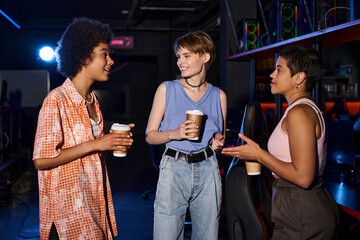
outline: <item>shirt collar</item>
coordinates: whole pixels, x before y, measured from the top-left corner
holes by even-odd
[[[63,84],[62,85],[62,86],[69,97],[76,107],[77,108],[79,108],[83,103],[85,106],[85,99],[84,99],[76,88],[72,81],[71,82],[70,78],[67,78]],[[96,106],[98,105],[98,101],[96,97],[94,95],[94,99]],[[95,93],[90,93],[93,94]]]

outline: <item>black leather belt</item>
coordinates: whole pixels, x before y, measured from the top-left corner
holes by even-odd
[[[183,152],[174,150],[169,148],[165,151],[165,155],[167,155],[175,158],[177,153],[178,153],[177,159],[184,161],[188,163],[195,163],[200,162],[206,159],[205,155],[205,151],[207,155],[207,158],[212,157],[210,156],[214,155],[214,151],[209,147],[208,146],[205,150],[197,153],[192,153],[188,154]]]

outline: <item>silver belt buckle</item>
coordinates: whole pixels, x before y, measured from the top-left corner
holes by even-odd
[[[188,164],[189,161],[189,156],[190,158],[192,154],[185,154],[185,159]]]

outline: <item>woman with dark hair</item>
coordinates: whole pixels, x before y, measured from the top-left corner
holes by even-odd
[[[98,21],[86,18],[77,18],[68,26],[58,44],[56,55],[59,71],[67,78],[61,86],[51,91],[45,99],[39,114],[33,154],[33,162],[38,171],[40,199],[40,239],[114,239],[117,233],[114,210],[111,193],[103,151],[117,149],[116,145],[125,145],[130,147],[133,141],[130,134],[123,134],[115,133],[105,134],[103,118],[97,98],[91,90],[92,84],[96,81],[107,81],[110,70],[114,62],[109,55],[110,50],[108,45],[112,37],[109,26]]]
[[[213,240],[218,239],[218,232],[221,198],[221,179],[215,151],[219,151],[225,142],[226,96],[224,92],[206,81],[206,73],[215,57],[215,46],[209,35],[204,32],[191,32],[178,38],[174,45],[174,51],[177,58],[177,65],[180,69],[182,78],[162,83],[156,92],[146,132],[146,141],[150,144],[167,144],[160,165],[160,170],[154,207],[154,240],[170,240],[183,239],[185,218],[188,207],[191,214],[193,240]],[[194,121],[186,120],[186,110],[199,110],[204,113],[201,137],[198,141],[191,141],[189,133],[197,132],[199,128],[194,128]]]
[[[248,144],[231,148],[224,148],[221,153],[250,161],[258,161],[272,171],[275,178],[273,185],[272,220],[275,224],[272,240],[285,239],[295,240],[306,239],[335,239],[339,222],[339,210],[335,201],[323,186],[322,177],[326,161],[326,126],[320,110],[311,99],[312,89],[320,78],[322,71],[322,65],[319,53],[311,47],[299,46],[293,46],[283,49],[277,61],[275,70],[271,75],[271,90],[273,94],[282,94],[286,99],[289,105],[280,121],[274,130],[268,142],[268,152],[262,149],[255,142],[243,135],[238,136]]]

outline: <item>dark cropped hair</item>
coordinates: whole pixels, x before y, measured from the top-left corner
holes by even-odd
[[[282,57],[287,61],[287,66],[290,70],[291,76],[294,76],[296,73],[303,72],[306,74],[306,81],[305,88],[309,91],[311,91],[320,78],[322,73],[322,61],[320,55],[318,51],[311,47],[305,46],[291,46],[285,48],[281,50],[280,55]]]
[[[113,35],[108,25],[92,19],[82,17],[80,18],[75,18],[67,28],[58,42],[58,45],[55,52],[56,54],[57,70],[63,75],[70,78],[75,77],[86,64],[86,61],[92,59],[92,53],[95,47],[96,47],[101,43],[109,44],[110,41]]]
[[[200,31],[195,31],[197,32],[191,32],[179,37],[175,42],[174,44],[174,48],[175,56],[180,48],[185,48],[189,50],[190,52],[195,53],[203,54],[208,53],[210,54],[210,58],[209,60],[205,65],[207,71],[215,58],[216,54],[216,49],[214,43],[210,37],[209,35],[204,32]]]

